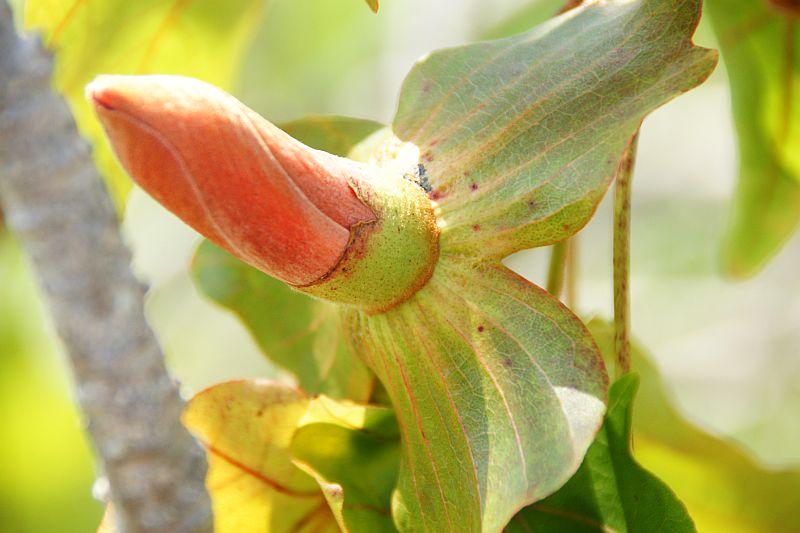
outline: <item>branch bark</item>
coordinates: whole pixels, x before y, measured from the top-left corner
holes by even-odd
[[[130,271],[130,254],[121,240],[115,211],[92,161],[89,147],[80,137],[65,102],[49,90],[53,62],[35,41],[17,36],[8,4],[0,0],[0,200],[9,228],[15,232],[31,260],[74,371],[78,399],[103,470],[108,479],[118,528],[122,531],[196,531],[210,529],[211,506],[204,485],[206,467],[203,453],[179,421],[183,403],[165,368],[160,348],[143,315],[143,288]]]

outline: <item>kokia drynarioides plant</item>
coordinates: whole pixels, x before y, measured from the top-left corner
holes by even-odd
[[[553,244],[573,235],[588,221],[608,188],[630,139],[648,112],[703,81],[716,64],[716,54],[690,43],[700,12],[699,0],[620,0],[588,3],[526,33],[511,38],[439,51],[419,62],[406,79],[393,125],[370,136],[343,158],[304,146],[227,94],[200,81],[170,76],[101,76],[86,89],[122,164],[142,188],[200,233],[241,260],[299,291],[325,301],[349,347],[378,379],[392,404],[402,445],[396,487],[384,511],[377,504],[347,507],[363,497],[323,471],[289,453],[293,429],[284,435],[285,424],[302,427],[303,413],[317,403],[301,393],[277,393],[273,386],[244,382],[225,383],[200,394],[190,405],[185,421],[210,450],[210,482],[218,529],[295,530],[324,515],[350,531],[369,523],[402,530],[455,531],[499,531],[519,509],[554,492],[577,470],[603,419],[608,381],[597,346],[582,322],[554,297],[502,266],[501,259],[519,250]],[[292,515],[287,504],[238,502],[217,474],[234,464],[271,482],[271,497],[306,501],[303,511]],[[256,449],[266,445],[286,456],[279,468]],[[366,403],[371,395],[349,394],[344,386],[340,397]],[[285,414],[262,423],[257,418],[274,408]],[[344,410],[366,408],[325,399]],[[351,428],[368,423],[366,413]]]

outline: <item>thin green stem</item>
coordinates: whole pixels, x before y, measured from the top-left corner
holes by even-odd
[[[631,194],[631,185],[639,134],[638,130],[631,139],[619,165],[616,177],[614,207],[613,268],[616,371],[617,378],[629,372],[631,367],[630,354],[630,307],[629,284],[630,254]]]
[[[567,257],[568,239],[557,243],[552,246],[546,290],[556,297],[561,298],[564,286],[565,272],[565,265]]]
[[[574,235],[568,242],[568,246],[566,262],[566,304],[571,310],[577,314],[577,289],[578,267],[578,236]]]

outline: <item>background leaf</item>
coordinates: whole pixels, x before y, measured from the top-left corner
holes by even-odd
[[[733,216],[724,245],[724,269],[728,274],[740,277],[753,275],[779,250],[800,224],[800,18],[795,14],[779,10],[767,1],[735,0],[708,0],[707,5],[720,45],[730,81],[734,117],[738,136],[740,169],[739,180],[733,204]]]
[[[700,0],[638,0],[589,3],[515,37],[434,52],[416,65],[406,79],[393,125],[396,135],[419,146],[440,210],[443,254],[473,252],[500,258],[519,250],[557,242],[575,233],[587,222],[608,187],[627,142],[647,113],[705,80],[716,64],[716,52],[692,46],[691,39],[700,16]]]
[[[207,484],[212,495],[215,517],[215,532],[339,532],[339,527],[350,532],[394,531],[389,510],[389,499],[396,480],[399,456],[399,438],[394,416],[390,408],[360,405],[334,400],[324,396],[310,398],[300,391],[277,383],[244,380],[223,383],[201,392],[190,401],[184,414],[184,422],[206,448],[209,461]]]
[[[344,531],[368,533],[386,531],[396,531],[392,519],[390,506],[391,496],[396,484],[400,452],[400,437],[394,413],[389,407],[359,406],[330,400],[324,396],[313,400],[292,441],[291,450],[295,463],[317,479]]]
[[[235,313],[249,330],[267,357],[295,376],[301,388],[310,393],[323,393],[334,397],[366,402],[372,394],[376,379],[351,350],[342,331],[335,304],[314,299],[290,288],[285,284],[246,264],[209,241],[204,241],[198,249],[193,262],[192,270],[197,286],[214,301]]]
[[[532,27],[541,23],[556,15],[560,8],[565,5],[565,0],[533,0],[515,11],[511,14],[492,26],[482,32],[481,35],[484,39],[495,39],[508,37],[528,30]]]
[[[132,182],[116,162],[99,124],[84,97],[84,86],[100,73],[127,74],[168,73],[196,77],[230,90],[235,71],[258,21],[264,0],[206,0],[201,2],[186,0],[139,0],[132,2],[125,0],[27,0],[25,7],[25,25],[42,31],[45,44],[55,52],[55,71],[53,84],[68,100],[80,130],[94,144],[96,160],[107,181],[111,194],[121,209]]]
[[[506,531],[510,532],[545,531],[564,532],[594,531],[641,532],[695,532],[693,523],[685,508],[668,486],[638,464],[633,458],[630,447],[631,423],[639,377],[635,374],[628,374],[614,383],[609,390],[609,406],[603,425],[596,439],[589,449],[581,466],[574,476],[555,494],[526,508],[515,516]]]
[[[315,480],[294,465],[288,449],[298,423],[307,410],[309,400],[299,391],[276,383],[248,381],[233,381],[214,386],[196,395],[187,406],[183,417],[184,423],[206,448],[209,466],[206,484],[212,498],[215,531],[223,533],[247,531],[253,533],[338,532],[338,527],[328,505]]]
[[[474,266],[442,257],[430,281],[412,299],[385,313],[371,315],[352,309],[344,309],[358,351],[381,380],[392,401],[402,434],[402,460],[392,512],[400,530],[451,531],[499,531],[519,508],[556,491],[578,467],[601,422],[604,409],[606,378],[596,347],[581,322],[553,297],[499,265]]]
[[[338,116],[311,116],[281,124],[280,128],[296,139],[311,147],[341,156],[347,156],[351,149],[362,140],[383,127],[380,123],[369,120]]]
[[[800,531],[800,516],[797,512],[798,495],[800,491],[800,471],[794,470],[777,471],[764,468],[735,444],[709,434],[685,419],[674,407],[657,370],[645,352],[634,343],[632,353],[633,367],[641,376],[642,385],[638,396],[633,422],[634,441],[637,458],[643,465],[666,482],[684,503],[700,531],[713,533],[779,531]],[[593,320],[588,324],[610,367],[613,367],[613,325],[600,320]]]

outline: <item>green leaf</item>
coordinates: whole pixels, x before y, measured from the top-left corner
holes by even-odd
[[[385,313],[372,315],[350,308],[344,309],[345,322],[361,354],[387,390],[399,421],[403,443],[401,467],[393,507],[394,520],[400,530],[453,531],[496,531],[503,527],[518,509],[557,490],[578,467],[601,422],[604,409],[606,378],[596,347],[582,323],[554,298],[499,264],[473,265],[442,257],[430,281],[412,299]]]
[[[351,149],[362,140],[383,127],[380,123],[374,121],[340,116],[311,116],[279,125],[281,129],[296,139],[311,147],[341,156],[347,156]]]
[[[183,417],[184,422],[206,448],[209,461],[207,482],[214,507],[215,531],[265,533],[339,531],[339,527],[350,532],[394,531],[388,505],[397,473],[399,454],[399,437],[393,413],[389,408],[358,405],[324,397],[310,398],[296,389],[281,384],[255,381],[233,381],[214,386],[198,394],[188,404]]]
[[[181,74],[200,78],[223,88],[230,88],[236,68],[260,16],[264,3],[260,0],[208,0],[203,2],[146,0],[26,0],[25,25],[42,31],[45,44],[55,53],[54,87],[65,95],[72,109],[81,132],[94,144],[96,160],[105,177],[113,198],[121,209],[132,183],[116,162],[99,124],[84,98],[84,86],[97,75],[103,73],[130,74],[164,73]]]
[[[390,507],[391,495],[396,484],[400,451],[400,437],[393,411],[387,407],[358,406],[321,397],[313,401],[292,441],[291,450],[295,463],[317,479],[341,527],[350,532],[367,532],[396,531],[392,520]]]
[[[234,381],[220,384],[201,392],[188,403],[183,418],[184,423],[206,448],[209,465],[206,483],[212,499],[215,531],[222,533],[247,531],[253,533],[338,532],[337,523],[316,481],[293,464],[289,447],[300,420],[308,409],[309,400],[299,391],[280,384],[252,381]]]
[[[693,523],[685,508],[668,486],[637,463],[631,454],[631,423],[634,401],[639,384],[638,374],[628,374],[614,383],[609,392],[609,406],[603,426],[576,474],[555,494],[526,508],[514,517],[506,532],[548,531],[586,531],[649,532],[653,531],[684,532],[695,531]]]
[[[435,52],[418,63],[406,78],[393,128],[400,139],[414,143],[420,149],[442,220],[442,255],[472,253],[498,258],[519,250],[552,243],[573,235],[588,221],[610,183],[629,138],[650,111],[702,82],[712,72],[717,60],[716,52],[692,46],[691,38],[700,16],[700,0],[614,0],[588,3],[523,34],[501,40],[474,44]]]
[[[800,17],[800,7],[796,15],[776,8],[767,1],[737,0],[709,0],[707,5],[720,44],[730,80],[733,110],[738,137],[740,166],[739,179],[734,201],[732,221],[724,244],[723,267],[728,274],[739,277],[754,275],[783,245],[800,225]]]
[[[800,492],[800,469],[777,471],[765,468],[734,444],[712,435],[689,422],[676,410],[667,392],[657,369],[642,348],[634,343],[632,353],[633,368],[641,375],[642,385],[638,396],[633,424],[636,455],[641,463],[668,484],[686,506],[700,531],[712,533],[779,531],[800,531],[800,515],[797,511],[797,496]],[[610,367],[613,366],[614,325],[600,320],[591,320],[589,326],[606,358]]]
[[[322,393],[339,398],[350,398],[356,401],[366,402],[373,393],[375,377],[351,351],[340,325],[340,318],[335,304],[315,299],[290,288],[285,284],[244,263],[227,252],[208,241],[204,241],[197,250],[191,269],[197,286],[212,300],[234,312],[243,322],[268,358],[294,375],[302,389],[310,393]]]

